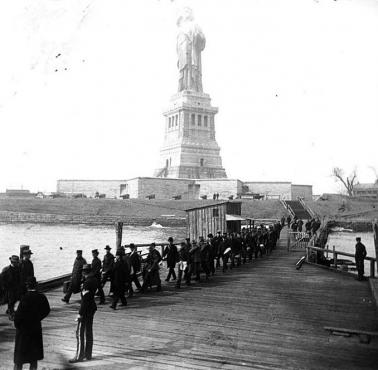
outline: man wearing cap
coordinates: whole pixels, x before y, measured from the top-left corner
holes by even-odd
[[[105,303],[105,299],[104,292],[101,285],[101,270],[102,266],[101,261],[98,257],[99,253],[97,249],[93,249],[95,250],[92,250],[92,254],[93,258],[91,266],[93,275],[97,280],[98,286],[98,292],[97,292],[100,297],[100,304],[104,304]]]
[[[356,266],[358,273],[358,280],[363,280],[364,278],[364,258],[365,258],[367,254],[365,246],[361,242],[361,238],[357,236],[356,240],[355,251],[355,260]]]
[[[93,321],[94,315],[97,309],[97,306],[95,302],[95,293],[98,287],[98,280],[94,275],[90,264],[85,264],[82,269],[83,279],[83,287],[81,293],[81,302],[77,319],[78,324],[77,325],[76,335],[77,343],[77,350],[74,358],[68,361],[71,363],[81,362],[85,359],[90,361],[92,359],[93,337]]]
[[[69,303],[70,298],[73,292],[75,294],[80,292],[80,288],[82,280],[82,271],[83,267],[86,263],[86,261],[82,256],[82,250],[76,250],[77,256],[74,262],[73,268],[72,272],[71,283],[66,294],[61,300],[64,302]]]
[[[32,252],[30,249],[26,249],[24,250],[23,251],[23,257],[20,265],[21,283],[21,294],[25,294],[27,290],[26,285],[27,278],[34,277],[34,268],[33,264],[30,259],[31,257]]]
[[[129,292],[129,297],[133,297],[133,289],[132,285],[133,281],[136,287],[140,292],[141,288],[141,285],[138,279],[138,274],[141,270],[141,264],[142,260],[140,255],[137,250],[137,246],[135,246],[132,242],[129,246],[131,252],[129,256],[132,269],[130,277]]]
[[[50,313],[50,308],[49,303],[45,295],[37,291],[37,283],[34,276],[30,276],[26,280],[27,291],[21,300],[17,310],[15,313],[14,324],[16,328],[16,332],[14,356],[14,369],[17,370],[22,369],[23,363],[30,363],[30,369],[37,369],[37,362],[44,358],[42,331],[41,321]]]
[[[10,320],[14,320],[14,306],[16,301],[20,299],[21,287],[21,277],[20,268],[19,264],[20,264],[19,258],[17,255],[13,255],[9,257],[10,265],[4,268],[2,272],[2,279],[4,288],[6,293],[6,297],[8,302],[8,306],[7,313]]]
[[[178,260],[178,253],[176,245],[173,244],[173,238],[169,236],[168,241],[169,243],[164,250],[163,256],[163,259],[165,259],[167,263],[167,267],[169,270],[166,280],[168,283],[172,275],[173,280],[176,280],[176,276],[175,269],[176,263]]]
[[[114,255],[110,252],[111,248],[108,244],[104,249],[106,250],[106,255],[105,253],[102,264],[102,276],[101,285],[103,288],[109,278],[110,280],[110,293],[114,292],[113,291],[113,279],[114,259]]]
[[[115,310],[117,305],[118,301],[121,300],[121,306],[127,306],[127,301],[125,297],[126,283],[128,280],[127,272],[128,270],[123,259],[123,253],[122,249],[118,249],[116,253],[116,260],[114,266],[114,279],[113,283],[114,287],[113,296],[113,304],[109,307]]]
[[[143,276],[144,280],[141,291],[145,292],[146,288],[153,285],[157,285],[157,291],[161,291],[161,282],[159,272],[159,264],[162,259],[160,253],[154,248],[156,247],[155,243],[151,243],[149,250],[149,254],[147,255],[145,268],[144,269]]]

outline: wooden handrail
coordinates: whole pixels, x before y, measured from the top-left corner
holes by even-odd
[[[307,246],[304,248],[308,249],[306,248],[310,249],[323,252],[329,252],[333,253],[335,252],[336,254],[351,257],[355,257],[355,255],[350,253],[339,251],[338,251],[331,249],[322,248],[311,246]],[[368,256],[363,259],[371,261],[376,261],[376,258],[370,257],[369,258]]]

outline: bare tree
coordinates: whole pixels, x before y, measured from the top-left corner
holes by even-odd
[[[348,176],[344,178],[344,171],[340,168],[335,166],[332,170],[332,175],[335,179],[335,181],[340,181],[344,186],[347,191],[348,196],[353,196],[354,186],[357,179],[357,175],[356,170],[352,170],[354,171]]]

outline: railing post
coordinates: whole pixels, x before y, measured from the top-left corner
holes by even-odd
[[[375,274],[375,260],[370,260],[370,277],[373,278],[374,278]]]
[[[335,246],[333,246],[333,253],[334,267],[337,268],[337,253],[335,251]]]

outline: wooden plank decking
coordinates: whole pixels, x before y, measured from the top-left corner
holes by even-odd
[[[285,232],[279,246],[272,255],[242,266],[224,275],[220,272],[209,281],[175,290],[173,282],[163,286],[163,292],[138,295],[128,300],[129,305],[112,312],[108,305],[100,306],[95,316],[94,331],[95,340],[93,361],[76,364],[75,368],[98,369],[121,369],[144,368],[171,369],[180,368],[203,369],[215,368],[230,369],[242,368],[257,369],[320,369],[325,368],[360,369],[377,368],[378,353],[376,340],[367,345],[359,343],[357,338],[347,338],[331,336],[324,330],[324,326],[342,327],[373,331],[378,329],[377,311],[370,292],[368,282],[359,282],[350,277],[305,264],[299,272],[294,266],[302,252],[286,252]],[[71,369],[67,362],[75,354],[75,319],[79,303],[79,295],[73,296],[72,304],[66,305],[59,301],[62,295],[60,289],[47,293],[52,309],[50,316],[43,321],[45,350],[45,358],[39,365],[42,369]],[[4,315],[0,315],[0,369],[12,369],[14,328]]]

